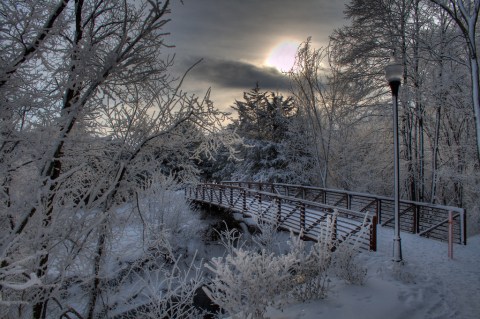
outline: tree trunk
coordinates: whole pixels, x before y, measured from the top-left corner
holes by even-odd
[[[480,77],[479,70],[479,66],[477,57],[476,56],[471,57],[470,62],[471,71],[472,91],[472,98],[474,110],[474,116],[476,132],[477,157],[477,161],[480,166],[480,94],[479,75]]]
[[[96,304],[98,298],[100,294],[101,288],[100,272],[101,268],[101,262],[104,256],[105,250],[107,231],[107,222],[108,218],[104,219],[99,226],[99,234],[96,251],[93,263],[93,275],[94,277],[91,291],[88,305],[88,309],[86,319],[94,319]]]
[[[416,130],[415,138],[416,140],[416,163],[417,171],[416,181],[417,201],[424,201],[424,183],[425,185],[424,176],[424,129],[423,125],[424,111],[422,100],[422,88],[419,69],[420,68],[419,47],[420,38],[419,3],[420,0],[416,0],[414,6],[414,19],[415,23],[414,30],[414,45],[413,49],[414,69],[415,106]]]

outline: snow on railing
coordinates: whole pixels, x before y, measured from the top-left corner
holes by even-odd
[[[362,193],[308,186],[276,183],[246,182],[226,181],[221,184],[265,191],[290,197],[305,199],[312,201],[362,212],[368,211],[374,213],[377,218],[377,222],[383,226],[393,227],[394,221],[394,199],[388,197]],[[449,242],[449,212],[453,212],[453,218],[452,241],[459,244],[466,244],[466,211],[462,208],[410,201],[404,200],[400,200],[400,226],[402,231],[418,234],[421,236]]]

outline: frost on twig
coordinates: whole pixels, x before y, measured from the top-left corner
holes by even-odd
[[[31,288],[35,286],[41,286],[42,284],[41,280],[39,279],[35,273],[30,273],[29,277],[28,277],[27,281],[23,282],[14,282],[0,281],[0,286],[14,290],[20,291],[25,290]]]

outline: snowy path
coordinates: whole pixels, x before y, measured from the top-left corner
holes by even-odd
[[[468,246],[454,245],[454,260],[448,260],[446,243],[420,237],[416,235],[401,233],[404,265],[396,265],[391,261],[393,229],[378,227],[378,252],[364,252],[360,258],[368,268],[368,280],[364,286],[350,286],[340,282],[335,282],[327,299],[288,306],[284,311],[270,310],[267,316],[273,319],[299,318],[304,319],[332,318],[349,319],[397,319],[405,318],[414,319],[443,318],[480,319],[480,235],[468,238]]]

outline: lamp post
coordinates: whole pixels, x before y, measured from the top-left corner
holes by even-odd
[[[394,214],[395,222],[393,244],[393,261],[398,262],[402,261],[402,255],[401,246],[399,212],[400,211],[399,198],[400,187],[399,174],[399,148],[398,125],[398,93],[403,73],[403,66],[397,62],[393,62],[385,67],[386,78],[390,86],[392,94],[393,114],[394,147]]]

